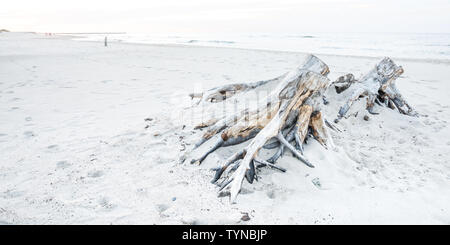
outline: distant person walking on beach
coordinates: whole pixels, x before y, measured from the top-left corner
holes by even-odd
[[[105,36],[104,43],[105,47],[107,47],[107,36]]]

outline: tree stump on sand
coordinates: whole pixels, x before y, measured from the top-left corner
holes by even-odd
[[[210,140],[215,140],[210,148],[201,153],[199,158],[191,160],[191,163],[200,163],[211,153],[220,147],[234,145],[250,140],[252,141],[248,145],[231,156],[220,167],[213,169],[217,172],[211,182],[216,183],[227,170],[228,175],[219,185],[221,191],[229,189],[231,203],[235,200],[240,190],[244,177],[251,184],[255,177],[255,168],[265,166],[285,171],[274,164],[287,148],[302,162],[311,168],[315,166],[303,156],[303,145],[309,130],[316,140],[325,147],[331,143],[320,108],[323,93],[328,87],[330,83],[326,76],[329,72],[328,66],[316,57],[311,54],[303,65],[277,78],[261,82],[245,84],[234,84],[216,88],[197,96],[202,98],[199,103],[213,103],[225,100],[245,90],[253,89],[266,83],[275,83],[275,87],[260,106],[255,110],[244,109],[235,114],[211,119],[206,123],[202,122],[197,128],[208,127],[206,132],[196,147]],[[276,154],[268,160],[263,159],[257,155],[262,147],[267,148],[278,148]],[[219,134],[221,137],[212,137]]]
[[[418,116],[418,114],[403,98],[396,86],[395,81],[404,71],[402,67],[397,65],[389,58],[385,58],[380,62],[360,80],[355,80],[353,74],[348,74],[339,78],[338,80],[332,83],[335,87],[337,93],[340,93],[349,88],[352,90],[351,94],[346,103],[339,110],[337,118],[334,122],[337,122],[346,115],[346,114],[355,101],[362,97],[367,97],[367,104],[366,108],[370,114],[379,114],[373,111],[375,103],[386,106],[392,109],[397,109],[399,113],[411,116]]]

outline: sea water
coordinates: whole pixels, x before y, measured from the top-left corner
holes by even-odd
[[[133,43],[164,44],[176,44],[200,46],[223,47],[270,50],[277,51],[287,51],[320,54],[345,55],[358,56],[381,57],[387,56],[395,58],[402,58],[436,60],[441,60],[450,61],[450,33],[309,33],[287,34],[259,34],[219,35],[207,34],[193,35],[157,34],[127,33],[123,34],[86,34],[76,39],[90,41],[104,41],[104,37],[108,35],[108,40]]]

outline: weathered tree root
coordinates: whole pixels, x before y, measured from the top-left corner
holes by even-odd
[[[403,98],[396,86],[395,81],[404,71],[402,67],[397,65],[389,58],[385,58],[378,64],[374,68],[359,81],[355,80],[353,74],[348,74],[339,78],[338,80],[332,83],[335,87],[337,93],[340,93],[349,88],[352,90],[349,100],[340,108],[336,121],[336,123],[345,116],[348,111],[355,101],[362,97],[367,96],[367,103],[366,108],[369,113],[374,114],[378,114],[374,109],[375,103],[379,105],[384,105],[392,109],[397,109],[399,113],[411,116],[417,116],[418,114]]]
[[[260,81],[251,83],[240,83],[230,84],[223,86],[214,88],[202,93],[192,93],[188,95],[193,99],[196,98],[201,98],[197,103],[198,104],[202,102],[208,102],[215,103],[223,101],[233,96],[238,93],[256,88],[279,79],[285,75],[278,77],[273,79]]]
[[[322,95],[329,85],[329,80],[326,76],[329,72],[328,66],[316,57],[310,55],[304,65],[278,78],[266,82],[276,82],[276,86],[257,110],[251,111],[245,109],[234,115],[226,116],[217,120],[211,120],[207,123],[201,123],[202,127],[208,127],[207,131],[197,146],[209,140],[214,140],[212,147],[203,151],[198,159],[192,159],[191,163],[201,163],[210,153],[223,146],[235,145],[251,139],[250,143],[243,149],[228,158],[222,166],[215,169],[216,173],[212,181],[215,184],[227,170],[229,175],[219,184],[221,191],[230,188],[230,199],[233,203],[240,190],[244,177],[251,184],[256,177],[256,169],[263,166],[268,166],[283,171],[287,171],[272,164],[283,154],[286,147],[297,158],[309,167],[315,167],[303,155],[303,146],[309,131],[319,143],[326,147],[331,141],[325,127],[326,123],[320,111],[320,106],[323,100]],[[263,160],[258,155],[259,151],[267,144],[279,148],[276,154],[268,160]],[[212,102],[226,99],[240,92],[243,88],[250,89],[254,84],[247,86],[231,86],[231,92],[227,92],[221,97],[205,101]],[[219,134],[221,137],[212,137]],[[206,97],[211,98],[212,93]],[[209,93],[205,93],[204,97]]]

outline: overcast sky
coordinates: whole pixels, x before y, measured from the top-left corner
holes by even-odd
[[[63,32],[80,32],[115,31],[157,33],[202,33],[206,32],[221,33],[289,33],[324,32],[450,32],[450,0],[329,0],[158,0],[124,0],[120,1],[108,0],[73,0],[69,1],[53,0],[6,0],[0,6],[0,27],[14,31]]]

